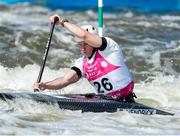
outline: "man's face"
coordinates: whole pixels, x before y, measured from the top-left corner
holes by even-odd
[[[81,42],[79,43],[80,47],[79,45],[81,53],[83,53],[86,57],[90,57],[92,53],[93,49],[93,47],[84,42]]]

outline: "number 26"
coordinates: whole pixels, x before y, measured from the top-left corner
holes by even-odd
[[[101,85],[102,84],[102,86],[105,90],[109,91],[113,89],[113,87],[111,83],[107,81],[110,79],[106,78],[102,78],[101,82],[101,84],[99,83],[100,82],[96,82],[92,83],[98,88],[97,91],[98,89],[98,93],[104,93],[103,89],[102,91],[101,89]]]

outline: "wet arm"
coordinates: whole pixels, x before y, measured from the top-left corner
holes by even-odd
[[[61,89],[69,85],[78,81],[79,80],[79,76],[77,74],[74,70],[70,70],[69,72],[62,77],[57,78],[51,81],[45,83],[45,89],[54,90]]]
[[[101,47],[102,43],[102,38],[97,35],[92,34],[83,29],[76,25],[69,22],[64,22],[64,27],[65,27],[72,33],[76,36],[84,41],[93,47],[97,48]]]

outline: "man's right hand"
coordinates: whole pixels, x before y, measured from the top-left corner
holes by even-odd
[[[50,23],[54,23],[56,17],[57,19],[58,17],[58,22],[57,20],[56,24],[62,24],[62,20],[63,20],[59,15],[55,14],[56,15],[53,15],[49,17],[49,21]]]
[[[33,84],[33,88],[36,89],[44,91],[46,88],[47,90],[47,85],[46,84],[42,82],[38,83],[37,82]]]

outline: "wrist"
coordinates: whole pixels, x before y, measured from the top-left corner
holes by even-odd
[[[66,22],[70,22],[66,19],[62,19],[60,22],[60,23],[64,28],[64,23]]]
[[[48,88],[47,84],[45,83],[41,83],[39,87],[39,89],[44,91],[44,90]]]

